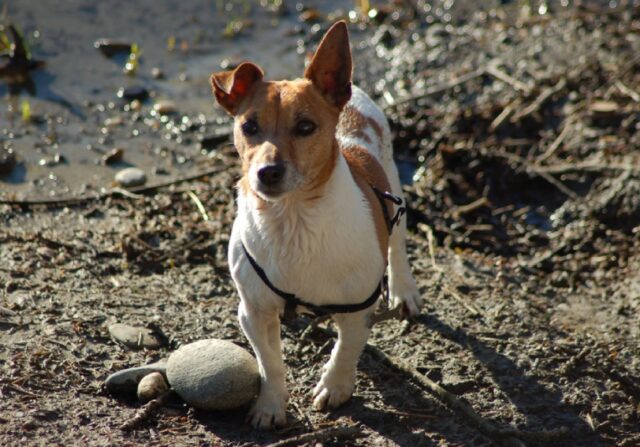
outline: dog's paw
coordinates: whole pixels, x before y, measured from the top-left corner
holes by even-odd
[[[315,388],[313,393],[314,399],[313,405],[316,410],[323,410],[327,408],[335,408],[346,402],[352,395],[355,385],[355,379],[332,380],[329,374],[325,373]]]
[[[267,429],[285,426],[287,421],[286,416],[286,411],[287,393],[261,393],[251,410],[247,419],[254,428]]]
[[[422,303],[422,298],[413,277],[410,274],[394,280],[390,280],[390,284],[389,284],[392,307],[403,305],[410,316],[415,316],[419,314]]]

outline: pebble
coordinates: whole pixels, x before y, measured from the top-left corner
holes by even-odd
[[[154,105],[154,111],[160,115],[164,115],[173,114],[177,112],[177,108],[176,104],[172,101],[166,100],[156,102]]]
[[[125,369],[112,374],[105,380],[105,388],[111,393],[116,394],[125,393],[132,394],[137,392],[138,386],[143,377],[156,372],[166,376],[166,360],[161,360],[151,364]]]
[[[119,97],[130,101],[135,100],[143,101],[149,97],[149,91],[145,87],[139,86],[131,86],[127,87],[122,87],[118,90],[117,95]]]
[[[158,67],[153,67],[151,70],[151,76],[155,79],[164,79],[165,77],[165,75],[163,71]]]
[[[103,156],[102,160],[104,164],[108,165],[113,164],[119,162],[123,159],[124,154],[124,150],[121,148],[113,148],[113,149]]]
[[[211,150],[217,148],[221,144],[229,140],[229,133],[219,133],[221,134],[203,135],[199,136],[198,139],[201,149]]]
[[[169,389],[162,372],[153,372],[143,377],[138,384],[137,389],[137,396],[140,402],[146,403],[147,402],[158,397]]]
[[[131,50],[131,44],[124,42],[116,42],[109,39],[99,39],[94,42],[94,47],[100,51],[101,51],[103,55],[109,58],[119,53],[129,53]]]
[[[148,328],[130,326],[125,324],[117,323],[109,326],[108,330],[112,339],[116,342],[133,349],[140,349],[144,348],[153,349],[157,349],[163,346],[163,340],[156,336],[152,330]]]
[[[140,169],[132,167],[121,170],[115,176],[115,180],[120,186],[125,187],[133,187],[143,185],[145,184],[147,179],[145,173]]]
[[[186,402],[196,408],[207,410],[222,410],[240,407],[250,402],[259,390],[259,376],[257,363],[254,357],[244,349],[229,341],[214,339],[206,339],[182,346],[169,357],[167,364],[167,377],[170,385]]]
[[[11,173],[13,169],[16,164],[16,158],[14,152],[10,149],[0,148],[0,175],[7,175]]]
[[[39,166],[51,167],[64,163],[66,163],[66,158],[62,155],[58,153],[56,153],[53,157],[47,158],[43,158],[38,161]]]
[[[121,125],[125,123],[124,122],[123,118],[119,116],[115,116],[115,117],[106,118],[104,122],[104,126],[111,129]]]

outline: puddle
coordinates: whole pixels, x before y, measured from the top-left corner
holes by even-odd
[[[0,82],[0,94],[3,98],[0,110],[0,145],[15,152],[18,162],[11,175],[0,178],[0,198],[32,199],[75,195],[111,187],[115,172],[125,166],[136,166],[147,172],[150,184],[195,172],[208,163],[208,150],[202,150],[199,141],[224,130],[229,120],[214,103],[209,84],[209,75],[227,65],[249,59],[261,65],[271,79],[296,77],[302,74],[305,53],[311,50],[329,22],[323,20],[322,27],[300,22],[294,3],[286,14],[272,12],[249,1],[151,1],[113,3],[84,0],[22,0],[8,8],[8,21],[19,26],[35,58],[46,61],[45,68],[30,72],[36,89],[35,97],[23,91],[20,96],[10,99],[6,82]],[[123,73],[126,54],[108,58],[94,47],[94,42],[103,38],[139,45],[141,56],[135,78]],[[150,97],[137,108],[129,107],[126,101],[117,97],[117,90],[129,87],[146,88]],[[169,99],[177,106],[176,114],[166,117],[153,116],[153,103]],[[102,161],[104,155],[115,148],[124,149],[123,164],[106,166]],[[325,15],[350,2],[305,2],[305,6],[318,8]],[[242,21],[245,27],[233,38],[222,37],[231,21]],[[23,104],[29,105],[31,122],[22,122]],[[354,46],[358,46],[358,31],[352,33]],[[155,69],[164,75],[159,79],[151,72]],[[64,162],[50,163],[56,156]]]

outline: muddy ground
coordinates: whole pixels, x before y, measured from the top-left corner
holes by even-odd
[[[417,1],[391,10],[382,5],[369,21],[353,26],[357,81],[376,98],[390,119],[409,206],[409,256],[426,303],[421,316],[411,321],[384,321],[375,327],[369,343],[464,400],[491,426],[519,430],[509,438],[487,429],[439,399],[413,378],[366,352],[360,362],[355,395],[343,408],[326,413],[312,411],[310,393],[333,344],[322,328],[304,332],[310,321],[302,319],[282,329],[290,390],[289,427],[275,432],[254,432],[243,423],[247,409],[222,413],[194,412],[176,399],[130,431],[119,429],[141,407],[133,398],[109,395],[103,388],[104,379],[115,371],[161,359],[181,344],[209,337],[228,339],[248,348],[235,317],[237,297],[227,270],[226,245],[234,212],[233,196],[239,170],[233,149],[224,137],[228,124],[213,110],[194,126],[179,127],[183,116],[169,116],[172,125],[144,131],[152,146],[166,140],[190,162],[181,164],[149,150],[150,163],[131,155],[142,168],[167,163],[167,174],[150,175],[149,185],[124,196],[104,179],[113,174],[105,166],[85,188],[69,179],[53,198],[41,193],[54,186],[28,178],[38,159],[24,148],[47,133],[46,116],[61,117],[58,128],[71,134],[79,118],[55,105],[41,104],[45,122],[18,123],[4,133],[3,147],[14,146],[25,179],[0,182],[0,445],[264,445],[330,427],[359,426],[363,436],[323,440],[324,445],[476,446],[509,445],[580,446],[640,446],[640,158],[638,152],[640,121],[640,10],[637,2],[533,2],[490,4],[480,12],[466,3]],[[152,119],[153,98],[134,111],[124,103],[94,102],[80,106],[89,119],[85,136],[98,142],[104,118],[123,117],[113,139],[125,145],[132,130]],[[159,328],[167,337],[167,347],[134,352],[111,341],[106,327],[115,322]],[[307,22],[290,12],[288,30],[299,34],[303,49],[312,48],[329,21],[321,10]],[[197,135],[223,134],[213,148],[201,148]],[[246,46],[260,32],[253,26],[234,38]],[[205,222],[189,191],[201,200],[210,219]],[[72,156],[63,170],[84,169]],[[189,109],[194,120],[202,113],[197,105]],[[194,92],[202,93],[202,81],[196,80]]]

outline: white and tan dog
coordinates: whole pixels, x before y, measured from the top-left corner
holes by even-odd
[[[389,260],[389,291],[394,304],[403,305],[413,315],[419,311],[420,297],[407,260],[405,242],[406,224],[403,218],[389,237],[388,226],[393,207],[383,212],[384,203],[373,188],[402,196],[398,173],[393,160],[389,126],[383,113],[363,91],[351,85],[352,64],[346,23],[338,22],[325,35],[302,79],[264,82],[262,69],[246,61],[232,71],[213,73],[211,80],[216,100],[235,118],[234,139],[242,164],[243,175],[238,186],[238,214],[233,226],[229,247],[229,261],[231,272],[241,298],[239,309],[240,324],[256,354],[261,373],[261,391],[250,415],[252,425],[262,428],[285,424],[288,395],[280,339],[280,319],[287,303],[282,294],[293,294],[310,307],[319,306],[338,311],[333,316],[338,328],[339,337],[314,393],[315,408],[336,407],[349,399],[354,389],[357,362],[370,332],[368,321],[379,297],[379,287]],[[298,301],[296,311],[305,311],[305,306]]]

